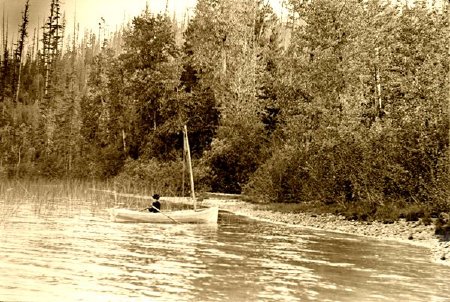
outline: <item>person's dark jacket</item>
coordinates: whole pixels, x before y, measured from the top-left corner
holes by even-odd
[[[157,200],[152,203],[152,207],[148,208],[150,210],[148,211],[154,213],[159,212],[161,205],[159,201]],[[156,210],[157,209],[159,210]]]

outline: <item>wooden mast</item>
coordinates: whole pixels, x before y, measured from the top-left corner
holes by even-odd
[[[182,197],[185,197],[185,181],[186,163],[186,144],[184,134],[184,129],[183,131],[183,146],[182,163]]]
[[[191,197],[193,200],[194,206],[194,210],[196,210],[196,202],[194,186],[194,181],[193,176],[191,159],[189,143],[188,138],[187,130],[187,126],[185,124],[184,126],[184,132],[183,130],[184,136],[184,145],[186,149],[187,161],[187,166],[188,164],[190,182],[191,192]]]

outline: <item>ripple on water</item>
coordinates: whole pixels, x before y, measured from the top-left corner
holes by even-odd
[[[388,242],[369,240],[360,237],[267,224],[230,216],[215,228],[193,225],[163,225],[110,223],[105,209],[92,209],[91,205],[78,201],[66,207],[57,200],[45,211],[35,212],[39,205],[23,203],[0,229],[0,300],[24,301],[91,301],[93,296],[98,301],[314,301],[446,301],[450,280],[446,269],[425,262],[426,250]]]

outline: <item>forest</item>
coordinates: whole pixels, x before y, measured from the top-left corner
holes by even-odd
[[[107,36],[95,31],[66,33],[60,0],[52,0],[45,26],[32,34],[28,26],[29,1],[25,5],[15,44],[8,44],[8,33],[3,26],[0,74],[0,179],[77,179],[114,181],[118,186],[145,187],[163,194],[179,195],[183,189],[183,124],[188,126],[196,190],[244,194],[262,202],[278,202],[299,204],[318,203],[331,207],[352,208],[352,215],[371,215],[412,206],[429,213],[449,211],[449,107],[449,2],[419,0],[398,4],[381,0],[287,0],[288,16],[283,19],[264,0],[198,0],[193,15],[181,21],[165,13],[154,13],[147,9],[113,34]]]

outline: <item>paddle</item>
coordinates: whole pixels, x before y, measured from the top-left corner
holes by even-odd
[[[152,205],[151,208],[155,209],[158,213],[160,213],[176,223],[180,224],[180,222],[179,222],[168,215],[167,215],[159,210],[159,209]],[[150,208],[145,208],[147,209],[143,209],[146,210]]]

